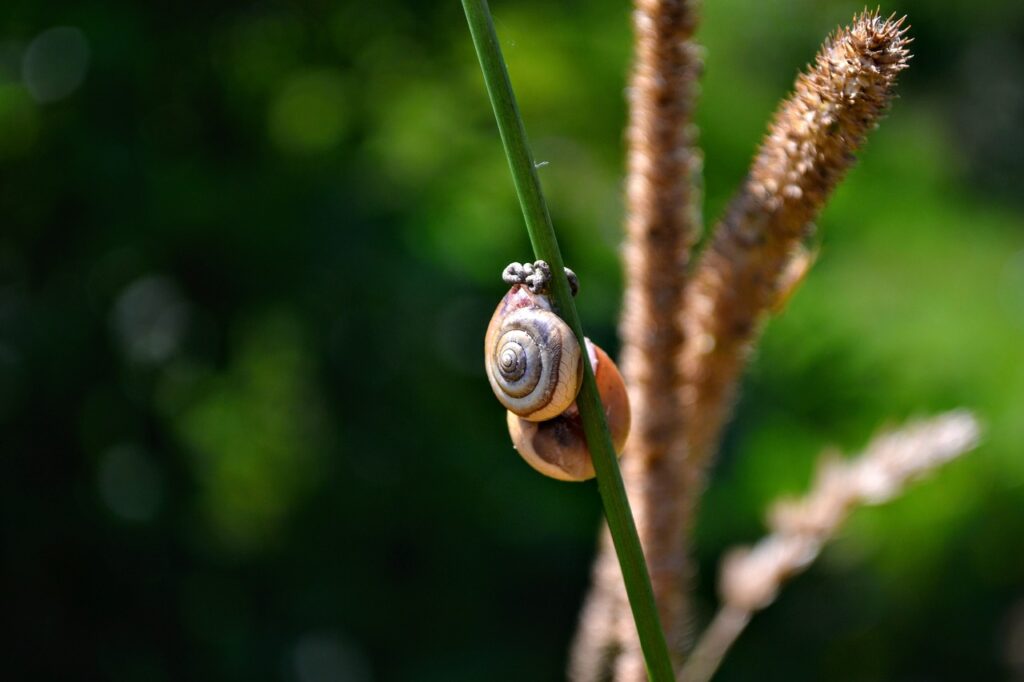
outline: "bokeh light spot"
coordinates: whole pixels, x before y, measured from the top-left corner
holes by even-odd
[[[310,154],[328,150],[339,142],[347,127],[349,116],[349,107],[345,84],[338,71],[328,69],[301,72],[287,79],[271,104],[269,115],[269,131],[272,141],[284,152],[298,154]]]
[[[163,485],[161,473],[150,455],[137,446],[131,445],[118,445],[103,453],[98,468],[97,481],[100,497],[112,512],[126,521],[145,522],[153,519],[160,505],[163,494]]]
[[[123,291],[116,301],[112,316],[112,325],[123,352],[131,361],[146,364],[158,364],[167,360],[177,351],[188,324],[189,314],[188,304],[172,281],[162,276],[148,276],[134,282]]]
[[[41,103],[54,102],[65,98],[77,90],[84,80],[87,71],[89,59],[89,48],[85,35],[76,27],[55,27],[40,33],[29,45],[24,54],[22,65],[22,79],[34,99]]]
[[[315,388],[310,353],[298,323],[291,316],[271,314],[245,325],[228,369],[196,384],[181,413],[174,416],[180,437],[193,455],[190,460],[201,489],[200,500],[216,540],[227,550],[244,551],[263,547],[278,537],[293,508],[318,481],[328,436],[323,416],[322,399]]]
[[[293,649],[293,668],[299,682],[367,682],[371,679],[368,664],[363,656],[350,644],[336,635],[325,633],[311,633],[300,638]]]

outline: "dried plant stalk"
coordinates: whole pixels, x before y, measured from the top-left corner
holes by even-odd
[[[821,460],[817,476],[810,492],[803,499],[777,502],[771,509],[768,524],[772,532],[752,547],[733,550],[723,560],[720,577],[721,609],[697,645],[681,676],[685,682],[703,682],[709,680],[732,644],[742,631],[753,613],[769,606],[786,580],[806,569],[857,506],[882,504],[900,495],[910,483],[975,447],[979,441],[980,427],[974,417],[966,411],[953,411],[929,420],[908,424],[903,429],[876,437],[860,457],[848,461],[827,453]]]
[[[905,68],[909,57],[903,20],[882,19],[877,12],[864,12],[826,41],[810,70],[797,79],[794,94],[781,105],[745,183],[726,211],[687,291],[682,274],[696,233],[698,198],[692,190],[700,158],[689,124],[700,60],[691,38],[695,23],[693,8],[686,2],[636,0],[637,57],[631,92],[629,211],[626,254],[627,284],[622,326],[624,370],[637,417],[623,468],[670,646],[682,652],[687,627],[686,598],[691,576],[686,545],[705,470],[732,406],[736,384],[764,314],[782,307],[814,260],[802,244],[814,220],[854,160],[853,155],[886,110],[897,74]],[[604,543],[595,565],[593,583],[573,651],[570,675],[581,682],[593,681],[610,649],[615,655],[615,680],[645,679],[636,639],[622,605],[620,581],[608,567],[610,548]]]
[[[606,679],[621,650],[616,627],[626,612],[622,594],[619,584],[622,579],[607,527],[603,527],[600,538],[598,552],[592,568],[591,587],[581,610],[576,635],[570,651],[568,678],[576,682],[595,682]]]
[[[700,159],[691,118],[700,61],[697,49],[690,40],[697,21],[693,4],[687,0],[637,0],[634,15],[636,54],[630,89],[628,212],[625,252],[626,287],[621,332],[623,343],[622,366],[635,416],[622,470],[652,580],[661,619],[671,650],[681,650],[684,604],[676,583],[683,554],[676,508],[661,502],[677,494],[686,449],[679,396],[683,378],[677,365],[685,337],[678,311],[682,308],[688,254],[699,233],[694,175],[699,173]],[[623,604],[621,578],[610,561],[611,543],[604,542],[593,575],[593,587],[582,615],[570,665],[570,676],[576,680],[594,680],[613,649],[619,652],[616,667],[635,670],[619,679],[647,679],[633,623]]]
[[[703,256],[687,296],[683,317],[688,336],[683,356],[687,434],[693,467],[703,467],[713,453],[732,407],[738,379],[763,316],[784,301],[801,280],[791,276],[795,257],[797,266],[808,257],[799,249],[831,194],[855,160],[854,154],[888,107],[897,74],[906,68],[909,57],[904,19],[882,19],[877,12],[863,12],[849,28],[840,29],[829,38],[819,52],[812,68],[797,78],[794,94],[781,105],[744,184],[717,226],[712,243]],[[683,505],[693,506],[701,491],[699,485],[683,491]]]

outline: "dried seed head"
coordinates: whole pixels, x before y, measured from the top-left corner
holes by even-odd
[[[857,506],[879,504],[902,494],[909,484],[976,447],[980,437],[980,425],[971,413],[961,410],[955,410],[928,420],[912,422],[899,430],[877,436],[859,457],[845,460],[833,452],[824,456],[810,493],[801,498],[775,504],[768,520],[773,532],[751,547],[739,548],[727,554],[721,566],[720,591],[725,602],[746,611],[758,610],[771,603],[785,580],[807,567]]]
[[[865,12],[856,17],[851,27],[838,29],[822,46],[812,67],[798,77],[793,95],[780,107],[751,172],[749,190],[768,212],[783,211],[790,214],[785,222],[789,232],[801,231],[824,204],[830,193],[854,160],[853,153],[863,142],[867,133],[875,126],[888,105],[897,74],[905,68],[910,57],[904,20],[882,19],[877,12]]]
[[[754,161],[743,188],[730,203],[700,263],[687,296],[683,323],[688,335],[682,359],[688,401],[690,455],[700,462],[710,457],[733,400],[735,386],[762,317],[793,293],[810,262],[800,263],[801,246],[830,195],[855,160],[854,154],[877,124],[892,97],[895,80],[910,58],[904,20],[882,19],[877,12],[863,12],[848,27],[837,30],[820,49],[812,66],[797,78],[793,94],[781,104]]]

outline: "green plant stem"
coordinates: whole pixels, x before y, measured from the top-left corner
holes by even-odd
[[[552,272],[551,288],[559,314],[570,326],[583,348],[584,336],[567,279],[556,274],[563,272],[563,261],[541,188],[535,165],[486,0],[461,0],[479,60],[535,255],[549,264]],[[650,579],[589,359],[584,352],[584,380],[577,401],[597,477],[609,529],[618,558],[650,678],[658,682],[673,680],[673,671],[663,631],[660,624]]]

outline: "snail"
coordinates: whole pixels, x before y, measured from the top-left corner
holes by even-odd
[[[582,384],[583,360],[580,345],[570,327],[554,312],[547,288],[551,276],[549,267],[543,260],[531,264],[510,264],[503,274],[503,279],[512,286],[495,310],[485,335],[485,368],[494,394],[508,411],[507,420],[514,447],[529,465],[543,474],[561,480],[580,481],[592,478],[595,474],[575,400]],[[594,372],[616,453],[621,454],[630,429],[629,401],[621,373],[604,350],[585,338],[586,350]],[[566,272],[574,296],[579,286],[575,275],[567,267]]]

